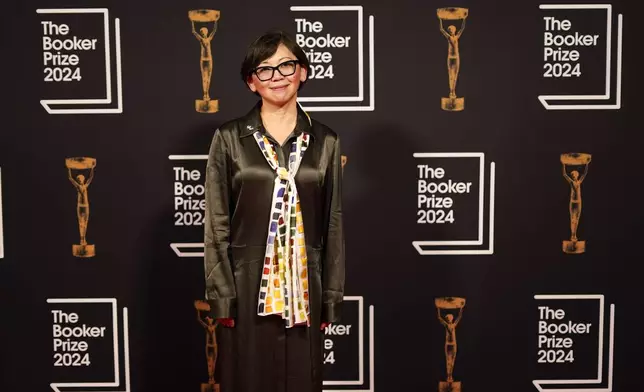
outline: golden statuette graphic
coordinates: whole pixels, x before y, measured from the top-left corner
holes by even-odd
[[[201,383],[201,392],[220,392],[220,385],[215,382],[214,376],[217,359],[218,349],[216,339],[216,328],[218,323],[208,316],[202,317],[201,311],[208,313],[211,309],[208,302],[198,300],[193,303],[197,311],[197,318],[200,324],[204,327],[206,334],[206,343],[205,348],[209,378],[208,383]]]
[[[570,240],[564,240],[562,244],[563,253],[572,254],[580,254],[585,252],[585,241],[579,241],[577,237],[577,231],[579,224],[582,208],[581,185],[587,174],[589,164],[591,160],[591,155],[586,153],[566,153],[560,155],[560,160],[563,166],[563,175],[570,185],[570,197],[569,208],[571,236]]]
[[[192,32],[199,42],[201,50],[200,63],[203,93],[203,99],[195,99],[195,111],[202,113],[214,113],[218,111],[218,100],[211,100],[209,93],[213,67],[213,60],[211,48],[211,41],[217,29],[218,21],[220,17],[220,11],[207,9],[201,9],[197,10],[190,10],[187,15],[191,21],[192,27]],[[196,23],[206,24],[199,28],[199,32],[197,32]],[[210,30],[205,25],[212,23]]]
[[[343,170],[348,160],[348,157],[345,155],[341,155],[341,166]]]
[[[466,302],[465,298],[452,297],[435,298],[435,304],[438,314],[438,319],[445,328],[445,349],[447,376],[447,381],[439,381],[439,392],[461,392],[461,382],[455,382],[453,379],[453,370],[457,351],[456,328],[462,317],[462,313]],[[454,314],[458,309],[458,313],[455,318]]]
[[[447,64],[450,92],[448,97],[441,97],[441,106],[443,110],[450,111],[462,111],[464,108],[464,97],[457,97],[455,91],[460,65],[459,40],[465,28],[465,22],[468,15],[468,9],[462,8],[449,7],[447,8],[438,8],[437,13],[440,23],[440,32],[444,35],[448,42],[448,49]],[[457,21],[462,20],[458,33],[456,26],[450,21]],[[444,24],[450,23],[446,31]]]
[[[95,246],[87,244],[86,237],[90,208],[89,210],[88,188],[92,181],[94,174],[94,169],[96,165],[96,159],[87,157],[77,157],[73,158],[66,158],[65,162],[68,170],[68,177],[77,191],[77,216],[79,225],[80,239],[80,244],[73,245],[72,250],[73,255],[77,257],[91,257],[95,256]],[[88,177],[78,171],[89,172]]]

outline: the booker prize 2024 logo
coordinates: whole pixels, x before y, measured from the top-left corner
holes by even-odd
[[[544,91],[548,95],[539,95],[538,98],[546,110],[615,110],[621,108],[622,36],[622,14],[618,15],[616,24],[613,17],[612,5],[608,4],[540,4],[543,31],[542,82]],[[617,30],[616,39],[613,31]]]
[[[75,188],[77,197],[76,212],[78,222],[80,241],[72,246],[72,254],[76,257],[92,257],[96,255],[95,245],[87,243],[87,232],[90,214],[89,193],[89,187],[93,180],[96,164],[96,159],[87,157],[66,158],[65,163],[69,180]]]
[[[205,189],[204,184],[207,155],[170,155],[169,159],[172,163],[171,172],[173,188],[173,225],[176,229],[173,233],[174,239],[170,246],[178,257],[204,257],[203,228],[205,217]]]
[[[51,389],[56,392],[61,392],[83,388],[116,388],[124,384],[125,392],[130,392],[129,339],[128,308],[122,308],[122,326],[119,322],[119,313],[116,298],[51,298],[46,300],[50,307],[49,311],[52,323],[52,354]]]
[[[365,20],[362,6],[291,6],[290,10],[292,14],[295,37],[297,42],[303,49],[310,63],[309,79],[298,99],[306,111],[373,111],[375,107],[374,50],[374,16],[369,16],[367,33],[365,34]]]
[[[494,253],[494,216],[495,194],[495,163],[491,162],[488,176],[486,168],[485,154],[480,152],[455,152],[451,153],[414,153],[417,188],[415,226],[409,230],[414,233],[415,239],[412,243],[420,255],[488,255]]]
[[[63,8],[61,9],[40,9],[36,10],[40,17],[40,29],[42,36],[42,69],[43,93],[40,102],[48,114],[98,114],[123,113],[121,64],[120,25],[118,17],[113,21],[114,36],[111,32],[111,22],[107,8]]]
[[[605,316],[606,310],[604,294],[538,294],[533,297],[537,302],[535,311],[537,331],[536,347],[536,369],[538,373],[532,383],[539,392],[559,392],[582,391],[611,392],[613,387],[613,364],[615,321],[615,305],[611,303],[608,321]],[[564,389],[556,386],[566,385]]]
[[[345,306],[343,321],[326,327],[323,345],[324,381],[325,391],[338,390],[346,390],[347,386],[352,386],[352,391],[373,392],[375,379],[374,366],[375,357],[374,336],[374,305],[369,306],[368,318],[364,308],[364,298],[360,296],[344,296]]]

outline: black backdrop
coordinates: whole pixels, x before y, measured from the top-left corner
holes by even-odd
[[[445,380],[444,329],[437,319],[434,298],[453,296],[467,299],[457,331],[458,352],[453,375],[464,391],[558,389],[635,390],[644,386],[639,378],[642,348],[639,248],[642,214],[640,204],[642,124],[636,97],[642,83],[638,25],[641,7],[626,1],[611,3],[611,40],[606,38],[606,9],[545,10],[535,1],[495,1],[446,4],[433,1],[364,2],[344,11],[291,10],[290,6],[334,6],[343,2],[155,2],[41,2],[5,4],[2,27],[3,123],[0,139],[1,206],[0,253],[1,367],[0,390],[197,391],[207,379],[203,329],[197,322],[193,301],[203,297],[202,226],[176,226],[177,219],[200,219],[198,214],[175,216],[175,168],[203,171],[212,133],[222,122],[245,113],[257,100],[239,80],[238,71],[247,44],[270,27],[282,27],[296,34],[296,18],[322,21],[324,30],[306,36],[351,36],[348,48],[331,48],[334,79],[310,80],[301,97],[356,95],[358,19],[362,18],[364,95],[360,102],[302,102],[312,116],[335,129],[343,140],[347,261],[345,335],[330,335],[334,352],[327,365],[327,390],[391,391],[409,389],[438,391],[438,382]],[[581,77],[544,78],[544,15],[572,21],[568,34],[598,34],[597,47],[580,47]],[[45,82],[45,71],[42,20],[70,26],[68,36],[97,39],[97,51],[60,51],[80,56],[81,81]],[[418,223],[418,164],[445,168],[444,181],[472,182],[472,193],[453,195],[455,223]],[[466,100],[464,111],[442,111],[439,98],[447,96],[446,39],[440,34],[436,9],[448,6],[468,7],[469,14],[460,43],[461,66],[455,93]],[[214,65],[210,95],[220,103],[217,113],[197,113],[194,101],[202,96],[198,43],[190,31],[189,9],[216,9],[222,13],[212,44]],[[575,362],[541,363],[538,348],[540,305],[566,311],[561,323],[591,323],[589,334],[555,336],[572,338]],[[105,326],[105,338],[86,337],[91,365],[55,366],[53,312],[78,313],[78,325]],[[93,157],[97,163],[89,190],[90,212],[87,241],[97,247],[94,258],[73,256],[72,245],[79,243],[75,188],[68,182],[65,157]],[[583,254],[562,253],[562,241],[570,239],[569,186],[562,174],[561,153],[583,152],[593,155],[582,187],[583,207],[578,235],[587,245]],[[607,105],[599,109],[547,110],[537,97],[546,94],[604,94],[607,41],[611,43],[610,99],[559,101],[555,104]],[[51,115],[40,100],[105,98],[104,14],[108,23],[112,103],[50,105]],[[36,10],[85,8],[104,7],[108,13],[41,13]],[[60,386],[56,384],[115,381],[114,352],[120,355],[115,386]],[[602,382],[547,385],[532,380],[595,380],[599,365]],[[623,15],[623,65],[619,67],[618,13]],[[470,244],[413,246],[413,241],[453,241],[474,241]],[[56,109],[107,108],[106,113],[56,113]],[[413,156],[417,153],[478,153],[468,157]],[[120,47],[122,100],[118,90],[118,43]],[[200,185],[203,173],[179,185]],[[427,254],[434,250],[457,250],[448,254]],[[570,296],[543,299],[537,295]]]

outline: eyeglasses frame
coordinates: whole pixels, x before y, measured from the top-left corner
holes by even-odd
[[[290,59],[279,64],[275,66],[265,65],[259,66],[253,69],[252,71],[257,77],[260,81],[267,81],[273,78],[276,70],[283,76],[285,77],[293,75],[297,69],[297,65],[301,64],[299,60],[295,59]],[[279,67],[290,62],[295,63],[294,72],[286,75],[279,70]],[[271,68],[272,72],[270,77],[266,79],[261,79],[259,76],[259,68]]]

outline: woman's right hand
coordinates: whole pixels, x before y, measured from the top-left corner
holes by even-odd
[[[233,318],[220,318],[216,320],[218,321],[218,323],[226,327],[234,327],[235,323]]]

